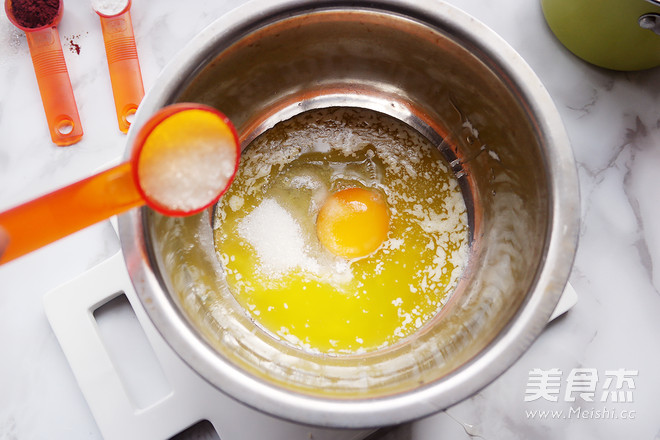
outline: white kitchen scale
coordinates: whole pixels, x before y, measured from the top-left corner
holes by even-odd
[[[300,425],[271,417],[248,407],[228,397],[204,380],[181,360],[158,333],[141,305],[128,274],[122,252],[118,253],[69,282],[45,294],[44,301],[46,314],[103,437],[108,440],[139,440],[181,438],[236,440],[357,440],[366,438],[374,430],[331,430]],[[563,313],[575,304],[577,296],[569,284],[551,318]]]

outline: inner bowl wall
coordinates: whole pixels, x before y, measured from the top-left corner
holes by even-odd
[[[436,141],[466,181],[466,196],[471,197],[473,242],[470,263],[456,294],[443,313],[405,344],[397,348],[363,357],[332,358],[300,354],[266,338],[251,338],[257,328],[245,319],[229,347],[225,332],[236,323],[217,322],[202,300],[189,307],[191,284],[170,282],[192,320],[208,329],[205,336],[216,349],[265,379],[320,395],[376,397],[442,378],[463,362],[477,355],[510,320],[532,285],[544,246],[548,219],[547,177],[542,166],[540,141],[517,96],[503,78],[459,40],[406,18],[367,11],[327,11],[305,14],[278,21],[247,36],[221,52],[182,91],[177,100],[209,104],[224,111],[237,126],[244,144],[280,118],[317,106],[355,104],[370,107],[405,120]],[[164,274],[180,272],[181,264],[165,269]],[[180,222],[195,231],[193,220]],[[162,218],[154,223],[168,225],[173,221]],[[239,307],[227,296],[226,307]],[[235,343],[246,345],[237,354]],[[213,289],[212,280],[203,289]],[[229,314],[236,320],[240,311]],[[265,353],[257,346],[268,345]],[[154,242],[163,240],[157,233]]]

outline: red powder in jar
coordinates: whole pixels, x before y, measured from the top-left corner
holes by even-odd
[[[52,23],[57,15],[60,5],[60,0],[11,0],[11,12],[18,24],[26,28],[37,28]]]

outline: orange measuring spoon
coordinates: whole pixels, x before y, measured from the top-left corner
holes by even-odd
[[[213,108],[198,104],[176,104],[161,109],[138,131],[130,160],[110,169],[11,209],[0,214],[0,225],[9,234],[9,244],[0,260],[0,264],[5,263],[95,223],[144,204],[165,215],[182,216],[195,214],[216,203],[231,183],[238,167],[240,148],[235,128],[223,114]]]
[[[100,18],[117,117],[119,129],[126,134],[130,126],[130,117],[135,113],[144,94],[144,90],[130,12],[131,0],[91,0],[92,7]]]
[[[58,11],[51,22],[32,28],[24,26],[15,16],[15,7],[20,7],[26,3],[16,1],[14,6],[11,0],[5,0],[5,8],[7,16],[14,25],[25,32],[47,120],[52,141],[59,146],[67,146],[77,142],[84,136],[69,76],[61,46],[57,25],[60,22],[63,10],[62,1],[60,0]]]

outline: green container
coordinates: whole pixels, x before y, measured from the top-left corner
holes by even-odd
[[[610,69],[626,71],[646,69],[660,65],[660,35],[655,32],[660,32],[660,0],[541,0],[544,15],[550,27],[559,40],[572,52],[579,57],[595,65]],[[655,20],[655,29],[643,28],[640,24],[641,17],[645,25],[651,28]]]

